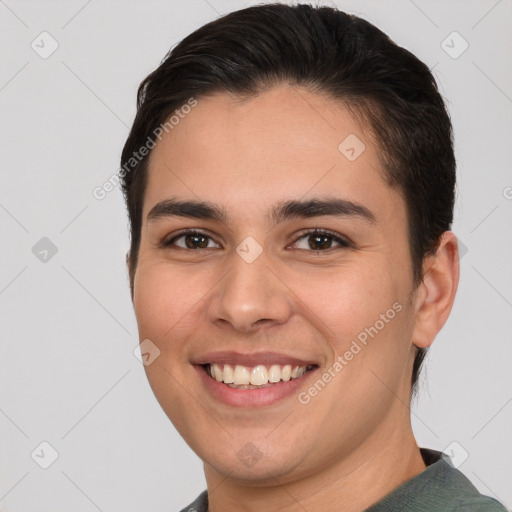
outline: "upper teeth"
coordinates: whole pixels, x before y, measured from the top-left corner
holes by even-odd
[[[208,366],[208,372],[216,381],[228,384],[241,385],[264,385],[269,383],[276,383],[281,380],[286,381],[300,377],[310,368],[305,366],[280,365],[274,364],[268,368],[263,365],[259,365],[252,367],[248,367],[240,365],[232,366],[227,364],[221,365],[213,363]]]

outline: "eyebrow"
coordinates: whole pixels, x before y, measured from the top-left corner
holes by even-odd
[[[330,198],[316,198],[304,201],[298,200],[281,201],[274,206],[270,213],[270,218],[274,224],[297,218],[312,218],[322,216],[356,217],[371,223],[376,223],[375,215],[365,206],[345,199]],[[147,216],[148,222],[168,217],[182,217],[216,221],[227,224],[228,216],[224,208],[208,201],[187,200],[183,201],[172,198],[157,203],[150,211]]]
[[[157,203],[150,211],[147,216],[148,223],[161,218],[174,216],[201,219],[215,220],[223,223],[227,223],[227,215],[224,209],[212,203],[204,201],[193,201],[189,200],[185,201],[178,200],[171,198]]]
[[[299,201],[295,200],[280,202],[273,208],[271,215],[272,221],[277,224],[286,220],[297,218],[312,218],[320,216],[357,217],[371,223],[376,223],[376,217],[368,208],[360,204],[345,199],[335,198],[315,198],[305,201]]]

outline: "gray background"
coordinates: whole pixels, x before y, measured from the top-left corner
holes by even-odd
[[[128,242],[127,225],[121,193],[117,188],[98,201],[91,193],[117,171],[120,152],[135,112],[135,92],[140,80],[156,67],[169,48],[194,29],[224,13],[250,4],[243,1],[201,0],[151,2],[83,0],[47,2],[0,0],[2,62],[0,75],[1,143],[2,149],[0,207],[1,231],[0,300],[2,312],[0,411],[1,444],[0,509],[5,512],[82,511],[174,511],[188,504],[205,486],[201,462],[184,443],[157,404],[133,350],[138,341],[124,263]],[[511,157],[512,67],[510,62],[512,1],[400,1],[346,1],[337,5],[370,20],[431,66],[449,103],[455,130],[459,177],[455,230],[467,251],[462,258],[460,287],[451,318],[436,340],[429,358],[420,395],[412,410],[414,429],[420,446],[451,450],[461,469],[483,493],[496,497],[512,508],[512,387],[510,365],[512,358],[512,188]],[[46,30],[59,46],[47,59],[39,55],[52,49],[49,36],[38,36]],[[60,455],[46,470],[39,466],[52,463],[52,449],[40,442],[48,442]],[[53,254],[45,237],[59,250]]]

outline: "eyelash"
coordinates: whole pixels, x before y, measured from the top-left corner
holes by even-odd
[[[294,242],[295,245],[300,239],[316,235],[329,237],[335,242],[339,244],[339,247],[331,247],[325,250],[317,249],[309,249],[310,252],[327,252],[337,248],[353,248],[354,246],[350,241],[344,238],[340,237],[337,233],[322,229],[314,228],[316,229],[309,230],[302,233],[298,236]],[[210,235],[199,230],[191,229],[187,229],[169,239],[164,239],[161,245],[165,248],[169,248],[175,245],[175,241],[188,235],[199,235],[214,241]],[[192,249],[176,246],[180,249],[195,251],[199,249]],[[201,250],[209,250],[212,248],[205,248]],[[309,251],[307,249],[298,249],[301,250]]]

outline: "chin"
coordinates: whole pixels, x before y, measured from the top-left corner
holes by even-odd
[[[231,439],[231,443],[226,444],[219,450],[212,451],[206,447],[193,447],[194,450],[204,462],[205,471],[212,470],[221,475],[248,485],[258,486],[275,485],[277,479],[282,482],[299,478],[302,471],[300,469],[302,456],[299,454],[303,453],[294,442],[286,442],[279,440],[280,450],[265,440],[261,442],[243,441]],[[285,446],[287,451],[282,451]]]

